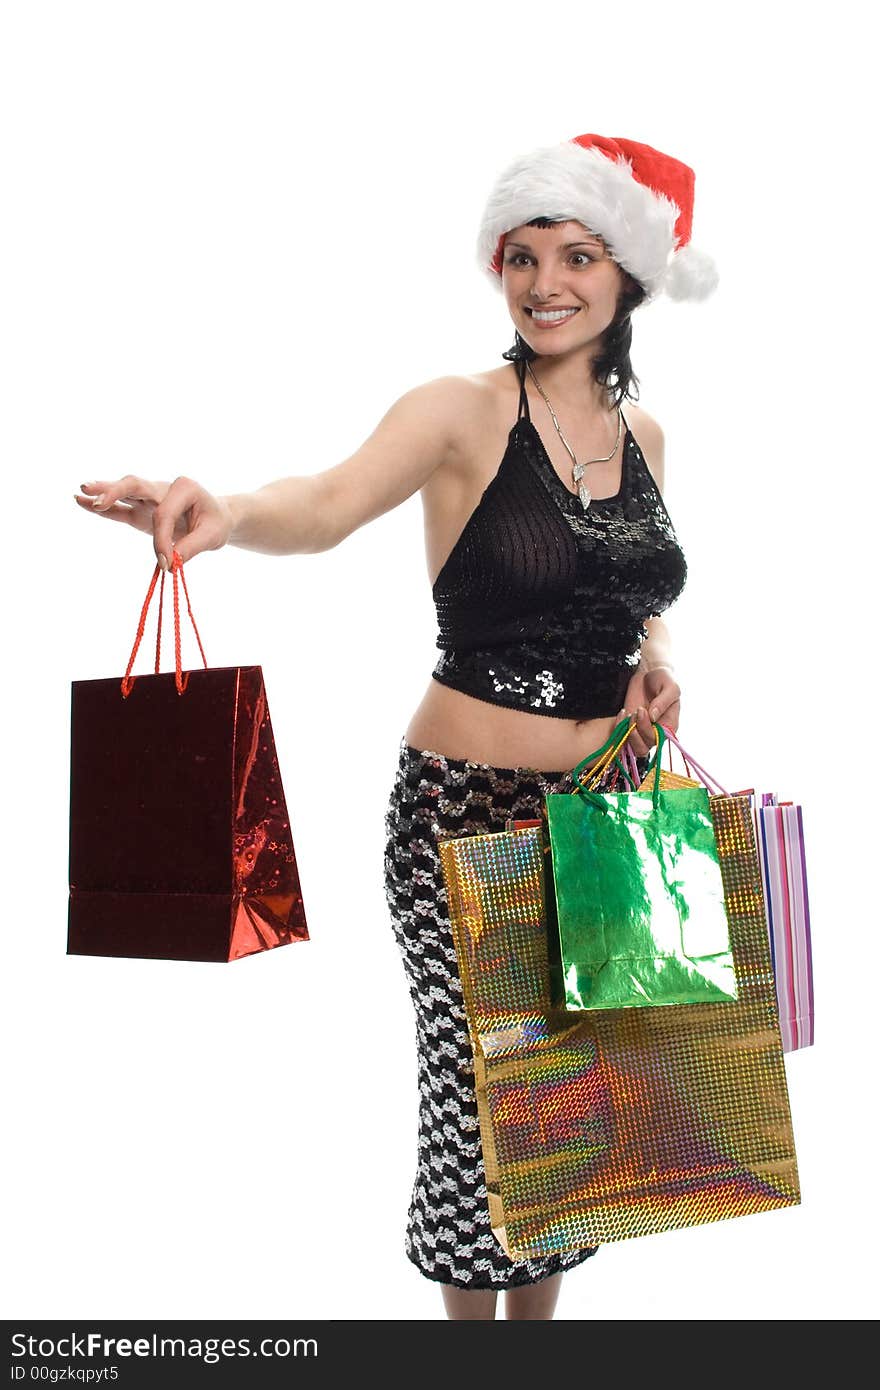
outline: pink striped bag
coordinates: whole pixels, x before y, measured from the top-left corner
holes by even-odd
[[[799,804],[777,801],[776,793],[762,793],[760,807],[756,804],[755,789],[749,788],[732,794],[749,797],[761,871],[768,933],[774,971],[783,1051],[788,1052],[812,1045],[814,1041],[814,1006],[811,935],[802,810]],[[683,749],[676,735],[663,725],[668,741],[677,747],[689,772],[693,768],[707,784],[712,783],[725,795],[724,789]],[[672,773],[670,748],[670,774],[661,769],[661,777],[670,784],[685,784],[686,780]],[[630,753],[629,778],[636,786],[638,771]],[[652,785],[650,772],[640,786]]]
[[[791,1051],[812,1045],[814,1041],[814,1004],[811,935],[802,812],[801,806],[790,802],[778,802],[775,793],[762,793],[760,807],[755,804],[753,790],[750,795],[761,868],[784,1051]]]

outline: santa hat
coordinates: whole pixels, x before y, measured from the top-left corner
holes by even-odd
[[[649,146],[630,140],[586,133],[557,145],[537,148],[513,161],[501,174],[490,195],[483,214],[478,243],[478,263],[500,290],[505,233],[538,217],[578,221],[602,237],[611,256],[643,287],[649,300],[664,291],[673,300],[702,300],[715,289],[719,278],[715,263],[706,253],[691,245],[695,172],[684,163]]]

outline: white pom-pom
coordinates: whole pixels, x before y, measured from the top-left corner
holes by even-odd
[[[667,268],[663,283],[663,290],[672,300],[703,300],[715,290],[719,280],[718,269],[713,259],[705,252],[688,243],[673,255]]]

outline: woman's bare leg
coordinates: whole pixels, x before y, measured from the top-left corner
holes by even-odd
[[[505,1290],[505,1312],[507,1320],[552,1320],[561,1286],[562,1272],[532,1284],[519,1286]]]
[[[468,1290],[453,1285],[441,1285],[447,1317],[452,1320],[495,1320],[497,1292],[491,1289]]]

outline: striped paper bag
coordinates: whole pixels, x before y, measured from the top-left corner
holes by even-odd
[[[783,1050],[787,1052],[810,1046],[814,1041],[814,1003],[811,934],[803,826],[802,806],[789,802],[778,803],[775,793],[762,793],[760,806],[751,804],[762,876],[768,932],[775,977]]]

